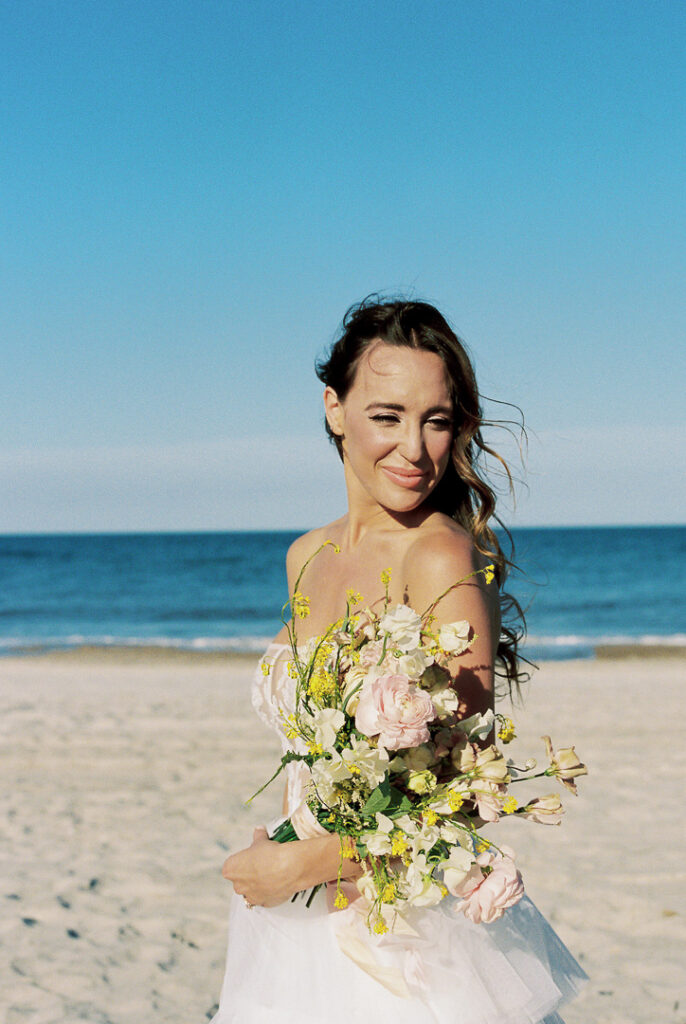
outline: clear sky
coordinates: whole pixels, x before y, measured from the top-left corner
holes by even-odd
[[[686,4],[679,2],[365,0],[269,0],[110,0],[6,0],[0,9],[0,335],[2,378],[0,409],[0,532],[309,527],[342,513],[344,497],[336,453],[324,441],[313,360],[330,342],[347,306],[372,291],[412,294],[436,302],[470,347],[484,393],[522,406],[530,432],[525,489],[513,517],[516,525],[686,522],[686,388]]]

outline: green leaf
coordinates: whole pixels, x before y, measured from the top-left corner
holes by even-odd
[[[360,811],[361,815],[366,816],[371,816],[385,811],[391,801],[391,788],[388,779],[384,779],[382,783],[377,788],[373,790]]]
[[[395,787],[389,787],[389,793],[390,799],[387,808],[387,813],[389,817],[395,817],[408,812],[412,810],[412,804],[407,796]]]

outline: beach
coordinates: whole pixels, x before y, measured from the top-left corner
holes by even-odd
[[[7,1024],[142,1024],[198,1024],[212,1017],[222,982],[230,888],[219,873],[226,854],[248,842],[252,827],[278,814],[282,790],[277,782],[247,807],[244,800],[273,773],[279,744],[254,717],[248,694],[255,658],[191,653],[78,651],[0,659],[0,761],[4,828],[1,840],[0,1019]],[[510,753],[545,757],[539,736],[549,732],[556,747],[573,744],[590,769],[577,798],[561,790],[567,813],[560,828],[509,819],[497,826],[499,838],[513,847],[529,893],[591,977],[582,995],[562,1012],[567,1024],[686,1024],[683,950],[686,946],[686,911],[682,808],[686,755],[682,734],[684,657],[670,655],[543,663],[530,686],[524,708],[512,711],[519,733]],[[557,784],[545,779],[542,792],[554,791]]]

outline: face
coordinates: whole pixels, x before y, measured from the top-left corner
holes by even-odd
[[[347,478],[356,487],[360,487],[371,499],[385,508],[398,512],[410,511],[418,507],[426,500],[441,478],[449,461],[452,444],[453,412],[443,360],[437,354],[423,350],[391,345],[378,341],[369,347],[359,361],[353,384],[342,402],[331,388],[325,390],[325,405],[330,428],[341,438]]]

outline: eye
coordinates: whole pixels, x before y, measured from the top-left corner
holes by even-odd
[[[452,421],[446,417],[438,416],[428,420],[428,423],[437,430],[452,430]]]
[[[371,417],[372,421],[387,424],[393,424],[399,422],[399,418],[395,415],[391,414],[376,414]]]

